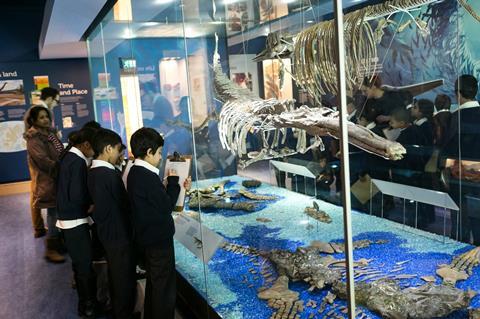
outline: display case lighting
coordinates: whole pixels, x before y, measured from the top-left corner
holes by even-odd
[[[156,26],[161,24],[158,22],[144,22],[143,24],[146,26]]]
[[[159,5],[166,4],[173,2],[175,0],[156,0],[155,3]]]
[[[126,30],[125,29],[122,37],[126,39],[131,39],[135,37],[133,32],[128,28]]]

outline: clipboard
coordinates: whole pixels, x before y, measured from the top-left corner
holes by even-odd
[[[179,177],[179,182],[181,190],[176,204],[175,203],[174,211],[179,212],[183,211],[184,207],[185,197],[186,192],[182,182],[191,175],[190,173],[192,157],[191,155],[184,155],[180,156],[176,151],[173,156],[168,156],[166,162],[165,167],[164,178],[166,179],[168,175],[168,171],[173,168],[177,173]]]

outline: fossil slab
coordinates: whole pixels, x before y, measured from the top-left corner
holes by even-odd
[[[243,181],[242,182],[242,186],[246,187],[247,188],[256,188],[261,186],[262,182],[257,180],[245,180]]]
[[[475,294],[470,291],[467,292],[451,286],[428,284],[419,287],[411,288],[401,289],[397,282],[391,279],[382,279],[371,283],[359,282],[355,284],[355,290],[356,302],[376,312],[385,318],[398,319],[417,319],[443,317],[455,311],[467,308]],[[337,282],[333,288],[334,292],[343,299],[346,299],[346,286],[344,282]]]
[[[241,195],[249,199],[258,201],[269,200],[274,200],[278,198],[275,196],[269,195],[255,194],[246,190],[242,189],[240,189],[239,192]]]
[[[299,297],[299,293],[288,289],[289,280],[287,276],[280,276],[275,282],[272,287],[266,289],[258,293],[258,297],[263,300],[276,299],[281,299],[292,302],[296,301]]]

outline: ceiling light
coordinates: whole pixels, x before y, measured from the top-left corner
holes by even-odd
[[[309,20],[306,22],[310,24],[313,23],[315,22],[312,20]]]
[[[155,3],[159,5],[163,4],[167,4],[172,2],[175,0],[156,0]]]

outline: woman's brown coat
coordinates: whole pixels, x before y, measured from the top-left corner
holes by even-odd
[[[27,158],[31,176],[33,204],[34,208],[52,208],[56,206],[56,181],[58,170],[59,153],[56,149],[52,142],[48,141],[48,134],[42,132],[33,127],[32,127],[24,134],[27,144]],[[54,133],[53,129],[51,132]]]

